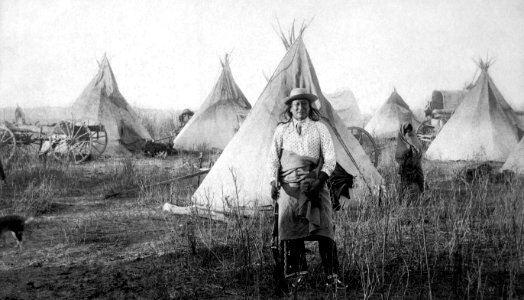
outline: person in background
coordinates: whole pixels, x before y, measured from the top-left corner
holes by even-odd
[[[401,194],[411,193],[413,185],[415,185],[420,193],[424,192],[425,187],[424,176],[421,163],[422,155],[422,144],[413,131],[413,127],[409,122],[401,125],[397,138],[397,142],[395,154],[395,158],[399,166],[398,174],[400,175],[401,185],[401,189],[400,187]]]

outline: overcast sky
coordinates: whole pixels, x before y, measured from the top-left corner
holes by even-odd
[[[496,60],[489,72],[508,102],[516,108],[524,110],[524,1],[441,0],[437,1],[406,0],[342,1],[260,1],[225,1],[73,0],[56,1],[24,0],[1,0],[0,5],[0,106],[68,106],[75,100],[97,71],[97,60],[106,52],[123,95],[133,105],[152,108],[199,108],[220,74],[220,57],[231,51],[231,67],[236,81],[253,105],[266,84],[263,73],[271,75],[286,51],[273,29],[278,18],[286,30],[293,20],[314,19],[303,37],[325,93],[349,87],[360,101],[362,110],[369,111],[381,105],[394,87],[413,108],[422,107],[433,89],[460,89],[473,78],[477,68],[472,59],[488,55]]]

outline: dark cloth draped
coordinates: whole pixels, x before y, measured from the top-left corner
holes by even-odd
[[[331,195],[333,205],[333,209],[336,211],[340,210],[341,206],[340,201],[340,197],[343,196],[349,199],[350,197],[349,193],[349,189],[353,188],[354,176],[348,173],[337,163],[335,169],[329,178],[327,182]]]

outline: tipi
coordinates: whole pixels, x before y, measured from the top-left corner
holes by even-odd
[[[347,127],[354,126],[362,126],[363,119],[361,113],[360,109],[358,105],[355,97],[352,91],[348,89],[345,89],[334,93],[326,94],[326,97],[332,105]]]
[[[15,110],[15,123],[21,125],[25,125],[26,123],[26,119],[25,114],[20,106],[17,103],[17,106]]]
[[[201,147],[224,149],[229,142],[236,133],[252,107],[234,80],[230,69],[228,56],[227,54],[222,62],[222,71],[213,89],[205,101],[197,112],[183,128],[174,140],[174,148],[179,149],[192,150]]]
[[[440,160],[465,160],[488,161],[505,161],[512,150],[516,147],[524,128],[519,122],[516,115],[497,88],[488,73],[488,69],[492,62],[478,62],[481,73],[473,88],[469,91],[446,124],[429,147],[426,153],[427,159]]]
[[[506,161],[502,167],[501,170],[510,170],[515,172],[518,174],[524,174],[524,138],[522,138],[520,142],[517,145],[515,149],[511,152]]]
[[[104,54],[103,60],[99,63],[99,71],[87,86],[82,93],[73,104],[72,109],[73,117],[78,120],[87,121],[91,124],[103,124],[107,133],[108,143],[104,153],[110,155],[129,155],[131,151],[135,151],[140,149],[144,141],[151,138],[150,134],[140,122],[136,114],[120,92],[112,70],[107,58]]]
[[[392,138],[396,137],[401,124],[410,122],[415,129],[421,124],[417,120],[407,104],[397,92],[395,88],[394,90],[388,99],[374,115],[366,125],[365,130],[375,137],[384,138]]]
[[[249,208],[271,204],[267,158],[270,145],[277,124],[281,121],[280,116],[285,109],[284,99],[294,87],[301,87],[305,88],[319,97],[323,119],[332,134],[338,163],[349,173],[357,177],[357,185],[365,189],[367,187],[373,188],[381,184],[382,178],[374,167],[356,139],[350,133],[341,119],[323,95],[313,66],[301,36],[300,35],[288,49],[243,125],[227,146],[211,170],[193,196],[195,203],[202,205],[209,205],[213,210],[226,211],[237,205]]]

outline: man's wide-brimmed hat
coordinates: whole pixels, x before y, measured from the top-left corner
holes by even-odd
[[[309,100],[312,107],[318,109],[320,109],[320,102],[317,96],[313,94],[308,92],[307,89],[303,88],[295,88],[290,91],[289,97],[284,98],[285,105],[289,105],[293,100],[302,99]]]

